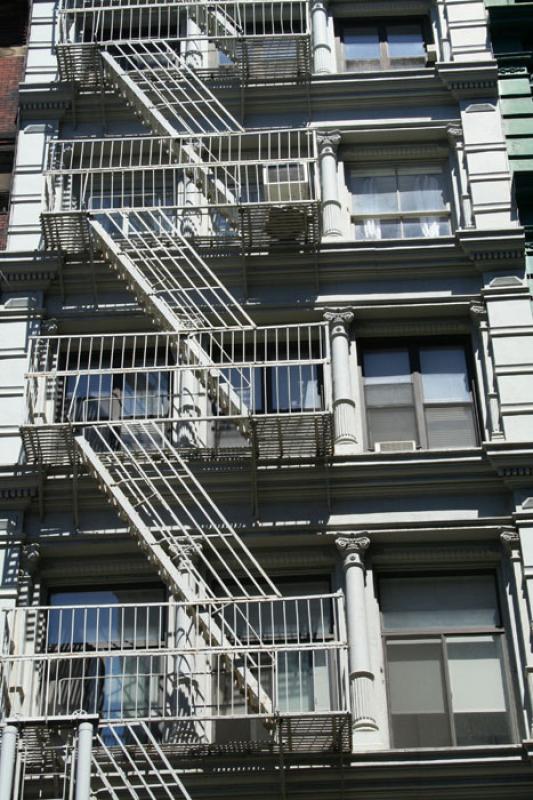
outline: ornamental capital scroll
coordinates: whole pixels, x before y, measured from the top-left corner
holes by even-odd
[[[322,318],[329,323],[331,328],[334,328],[340,326],[346,331],[349,326],[354,321],[354,315],[353,311],[341,308],[330,308],[325,311]]]
[[[449,143],[453,145],[456,145],[462,141],[463,135],[463,131],[461,127],[457,125],[451,125],[447,126],[446,131]]]
[[[500,534],[500,541],[505,552],[508,556],[512,556],[520,548],[520,537],[517,531],[512,528],[503,528]]]
[[[336,155],[342,137],[339,131],[330,131],[326,132],[321,132],[317,133],[317,141],[319,148],[319,156],[328,155]]]
[[[469,312],[471,317],[474,322],[478,323],[484,322],[487,318],[487,310],[485,305],[481,303],[477,302],[472,302],[470,305]]]
[[[370,546],[371,540],[369,536],[364,533],[352,535],[340,535],[335,541],[336,546],[343,560],[343,564],[345,568],[354,565],[363,566],[364,558],[366,552]]]

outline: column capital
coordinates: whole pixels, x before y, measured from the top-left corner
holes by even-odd
[[[446,133],[450,144],[455,145],[462,141],[463,137],[463,132],[462,127],[456,124],[449,124],[446,129]]]
[[[329,323],[331,327],[341,326],[345,329],[347,329],[354,319],[354,312],[348,309],[340,308],[328,308],[323,314],[323,319]]]
[[[340,534],[335,540],[335,544],[339,552],[343,559],[343,565],[347,567],[353,564],[363,565],[364,557],[366,552],[370,546],[371,540],[365,531],[357,534]]]
[[[502,528],[500,535],[500,541],[505,553],[509,556],[511,556],[519,550],[520,546],[520,537],[517,531],[512,528]]]
[[[323,131],[317,133],[317,140],[319,147],[319,156],[328,155],[336,155],[338,147],[341,141],[341,136],[340,131],[336,130],[332,131]]]
[[[470,305],[469,311],[471,318],[475,323],[479,324],[486,321],[487,317],[487,311],[486,307],[483,303],[477,302],[472,302]]]

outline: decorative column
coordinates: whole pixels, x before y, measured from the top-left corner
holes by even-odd
[[[319,150],[320,173],[322,194],[322,211],[323,237],[342,237],[342,228],[341,205],[339,194],[337,167],[337,151],[342,137],[338,131],[317,134],[317,139]]]
[[[329,36],[328,25],[327,0],[313,0],[311,7],[312,42],[313,56],[313,65],[314,73],[319,74],[328,74],[334,72],[333,61],[333,54]]]
[[[531,638],[533,634],[533,626],[531,620],[531,598],[528,589],[528,581],[525,577],[525,571],[529,572],[527,548],[522,554],[520,534],[517,530],[511,527],[504,527],[500,533],[500,540],[504,556],[502,560],[502,567],[503,579],[509,586],[515,610],[516,630],[517,636],[520,640],[519,645],[526,656],[525,675],[525,685],[519,686],[519,691],[529,698],[526,704],[529,715],[530,734],[529,738],[533,737],[533,656],[531,648]],[[531,530],[523,531],[528,540]],[[523,602],[524,588],[527,599],[526,603]]]
[[[470,307],[470,315],[475,325],[475,334],[480,355],[482,378],[485,396],[487,397],[487,425],[489,436],[491,440],[504,438],[501,422],[500,408],[495,374],[492,356],[487,310],[485,306],[479,303],[472,303]]]
[[[342,557],[345,576],[345,586],[347,621],[348,654],[350,681],[351,705],[354,731],[377,731],[378,727],[374,713],[374,675],[371,669],[369,649],[366,610],[364,556],[370,544],[370,538],[362,533],[358,535],[342,536],[336,539],[336,545]]]
[[[448,140],[452,150],[454,163],[457,175],[459,198],[458,214],[460,227],[465,228],[470,228],[474,226],[473,212],[467,172],[465,168],[465,159],[463,137],[463,132],[461,127],[450,125],[447,129]]]
[[[14,769],[16,761],[16,755],[18,731],[17,726],[11,723],[4,726],[2,734],[0,757],[0,797],[3,800],[11,800],[13,788]]]
[[[324,312],[324,319],[329,322],[331,347],[332,378],[335,450],[346,450],[353,451],[357,444],[356,431],[356,409],[352,391],[351,371],[349,355],[349,327],[354,318],[353,311],[341,309],[332,309]]]

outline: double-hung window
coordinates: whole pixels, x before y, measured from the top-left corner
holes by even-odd
[[[163,590],[154,589],[129,589],[73,591],[58,591],[51,594],[48,627],[46,634],[47,649],[50,654],[65,654],[65,658],[55,658],[50,669],[48,693],[49,713],[70,715],[82,710],[90,714],[98,714],[107,719],[145,717],[161,713],[162,694],[160,649],[165,631],[164,606],[158,604],[164,600]]]
[[[386,661],[389,712],[392,746],[400,748],[482,745],[496,745],[510,742],[515,738],[504,632],[498,602],[495,575],[472,574],[457,576],[435,575],[429,576],[383,577],[380,582],[380,601]]]
[[[428,341],[424,343],[412,342],[368,345],[363,349],[362,362],[368,445],[370,449],[385,449],[383,443],[417,447],[435,449],[477,446],[477,434],[473,388],[466,348],[460,341]]]
[[[423,67],[426,63],[426,47],[431,38],[429,22],[421,18],[407,18],[390,20],[368,20],[358,24],[351,20],[338,20],[336,25],[340,47],[340,64],[344,71],[367,71],[399,69]]]
[[[448,197],[447,178],[442,164],[435,163],[425,165],[385,166],[367,167],[351,166],[347,171],[348,188],[351,194],[351,215],[356,240],[375,240],[422,237],[429,238],[451,235],[451,209]]]

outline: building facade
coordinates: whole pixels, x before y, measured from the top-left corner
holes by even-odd
[[[533,320],[526,274],[524,220],[518,213],[504,126],[506,113],[483,0],[310,0],[60,0],[32,0],[26,63],[18,97],[18,129],[6,246],[2,261],[0,435],[2,663],[0,793],[2,799],[297,798],[530,797],[533,786],[531,622],[533,611]]]

